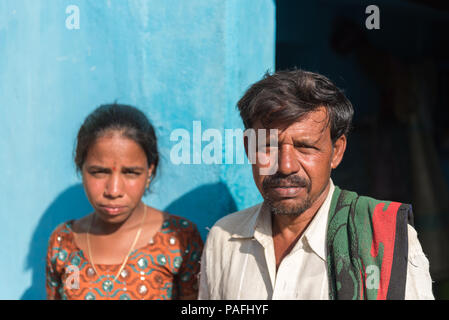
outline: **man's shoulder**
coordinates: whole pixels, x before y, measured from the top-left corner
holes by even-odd
[[[410,206],[410,204],[397,201],[393,200],[390,200],[380,199],[375,196],[367,195],[363,195],[356,192],[356,191],[340,189],[341,188],[335,187],[339,189],[339,194],[343,201],[356,201],[356,205],[361,205],[365,204],[370,206],[371,208],[373,205],[384,204],[388,205],[393,204],[397,204],[402,205],[408,207]]]
[[[336,193],[333,195],[331,209],[332,220],[337,224],[346,223],[350,216],[354,216],[356,221],[364,225],[368,221],[372,221],[372,226],[383,229],[392,224],[396,224],[403,227],[407,224],[413,224],[413,214],[412,205],[401,202],[389,200],[381,200],[374,196],[360,195],[356,192],[342,189],[335,187]],[[355,217],[352,213],[350,212],[355,212]]]
[[[257,217],[260,209],[263,203],[258,204],[253,206],[227,215],[219,219],[214,225],[211,229],[209,234],[215,235],[216,237],[217,234],[230,236],[236,234],[241,236],[245,236],[248,232],[250,228],[254,224]]]

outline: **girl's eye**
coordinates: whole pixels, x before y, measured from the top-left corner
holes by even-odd
[[[107,173],[106,171],[102,170],[97,170],[93,171],[90,171],[89,173],[94,176],[99,176]]]

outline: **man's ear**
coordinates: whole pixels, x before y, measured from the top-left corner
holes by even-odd
[[[245,135],[243,135],[243,140],[245,151],[247,157],[248,159],[248,137]]]
[[[333,169],[337,168],[340,163],[342,160],[346,147],[347,143],[347,139],[345,135],[341,135],[335,142],[333,145],[333,151],[331,163],[331,168]]]

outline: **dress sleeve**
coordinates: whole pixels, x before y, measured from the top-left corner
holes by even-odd
[[[429,262],[424,253],[417,236],[417,233],[412,226],[408,225],[408,243],[409,247],[408,254],[407,274],[405,298],[407,300],[433,300],[434,298],[432,290],[432,282],[429,270]]]
[[[61,244],[62,246],[60,235],[59,235],[62,226],[58,226],[53,232],[50,237],[48,245],[46,261],[46,291],[48,300],[61,300],[60,291],[62,284],[60,269],[58,265],[58,258],[62,251]]]
[[[178,299],[183,300],[196,300],[198,296],[198,278],[200,270],[200,262],[203,246],[203,242],[196,226],[192,222],[192,225],[186,233],[184,239],[184,249],[182,262],[179,273],[178,284]]]

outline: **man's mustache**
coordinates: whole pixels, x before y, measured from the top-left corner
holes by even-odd
[[[310,185],[309,181],[297,175],[285,175],[278,173],[275,174],[270,176],[266,177],[263,182],[262,186],[265,190],[269,188],[278,187],[298,187],[307,188],[308,192],[309,191]]]

